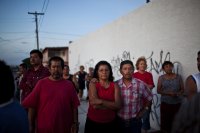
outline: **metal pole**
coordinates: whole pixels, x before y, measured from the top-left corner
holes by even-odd
[[[37,15],[44,15],[44,13],[37,13],[35,10],[35,13],[28,12],[28,14],[30,14],[35,15],[36,29],[36,34],[37,46],[38,51],[39,49],[39,42],[38,29],[38,20]]]

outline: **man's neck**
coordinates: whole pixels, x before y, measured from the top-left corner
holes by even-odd
[[[70,74],[69,73],[65,73],[64,76],[69,76]]]
[[[131,84],[132,82],[132,78],[127,78],[129,79],[126,78],[124,78],[122,79],[124,84],[127,86]]]
[[[36,72],[39,68],[40,68],[41,64],[37,65],[34,65],[33,67]]]
[[[58,79],[56,79],[51,76],[49,76],[49,79],[53,81],[58,81],[63,79],[63,77],[61,77]]]

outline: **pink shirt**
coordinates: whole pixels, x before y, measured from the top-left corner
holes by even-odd
[[[152,94],[150,90],[148,89],[146,89],[146,87],[143,82],[133,77],[132,82],[129,86],[127,86],[124,84],[122,79],[118,80],[118,82],[117,82],[119,86],[121,91],[122,101],[122,107],[118,112],[118,116],[123,119],[127,120],[128,119],[135,118],[139,112],[142,108],[143,106],[142,101],[146,100],[151,101],[152,99]]]
[[[37,113],[37,124],[37,128],[36,132],[39,133],[70,133],[71,125],[72,127],[73,117],[72,119],[73,114],[72,112],[73,108],[77,108],[79,104],[80,104],[78,99],[77,94],[71,82],[66,80],[53,81],[48,78],[44,78],[39,81],[36,85],[36,86],[27,98],[26,97],[22,104],[25,108],[35,108]]]
[[[146,83],[146,84],[151,85],[154,87],[155,86],[153,81],[153,77],[151,73],[147,72],[143,73],[144,74],[137,72],[136,71],[133,75],[133,77],[141,80]]]
[[[110,122],[115,119],[116,114],[115,111],[114,111],[110,109],[94,109],[92,105],[89,104],[88,114],[87,115],[89,118],[90,119],[97,122],[103,123]],[[109,100],[109,101],[113,101],[115,100],[114,95],[115,86],[114,88],[114,82],[111,82],[109,87],[105,89],[104,87],[99,84],[101,83],[96,83],[97,94],[100,99]]]

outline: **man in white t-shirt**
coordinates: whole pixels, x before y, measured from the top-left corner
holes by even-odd
[[[197,67],[199,71],[199,73],[193,74],[189,76],[186,80],[186,91],[188,99],[191,99],[196,93],[200,93],[200,50],[197,54]]]

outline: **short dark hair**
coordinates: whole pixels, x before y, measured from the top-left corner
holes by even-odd
[[[101,65],[107,65],[110,72],[109,77],[109,79],[108,80],[112,82],[114,79],[111,65],[109,65],[111,64],[106,61],[99,61],[96,65],[94,71],[93,79],[94,78],[99,79],[98,74],[98,70]]]
[[[81,65],[80,68],[81,70],[81,68],[85,69],[83,65]]]
[[[166,65],[171,65],[173,67],[174,66],[172,62],[170,61],[164,61],[163,65],[162,63],[162,68],[163,70]]]
[[[64,67],[64,61],[61,57],[57,56],[54,56],[50,58],[49,61],[49,69],[51,66],[51,62],[54,61],[60,61],[61,63],[62,70]]]
[[[120,71],[122,69],[123,65],[128,64],[130,64],[133,68],[133,72],[134,70],[134,66],[132,61],[128,60],[125,60],[121,62],[120,65]]]
[[[38,56],[41,58],[39,59],[43,59],[43,56],[42,52],[36,49],[33,49],[30,53],[30,55],[35,53],[39,55]]]
[[[0,75],[1,73],[0,80],[0,104],[4,103],[8,101],[12,98],[14,97],[14,95],[15,87],[13,74],[10,68],[4,61],[0,60]]]
[[[18,66],[24,67],[23,68],[27,69],[27,64],[26,63],[22,63]]]
[[[200,55],[200,51],[198,51],[197,55]]]

